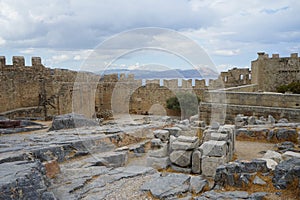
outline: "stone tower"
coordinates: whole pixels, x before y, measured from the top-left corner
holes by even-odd
[[[297,53],[293,53],[290,57],[279,57],[279,54],[273,54],[271,58],[263,52],[259,52],[257,60],[251,61],[251,69],[252,75],[251,84],[258,84],[258,89],[262,91],[275,92],[278,86],[290,83],[296,81],[300,81],[300,60]]]

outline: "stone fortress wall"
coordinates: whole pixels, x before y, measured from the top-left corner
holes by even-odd
[[[112,75],[105,75],[102,81],[98,84],[98,89],[96,99],[96,110],[107,109],[113,109],[114,112],[119,113],[126,113],[143,114],[147,113],[158,114],[166,114],[170,115],[179,114],[166,108],[166,100],[171,97],[175,96],[179,92],[186,92],[193,93],[201,98],[202,98],[205,90],[207,90],[207,86],[205,86],[205,80],[195,80],[194,86],[192,83],[192,79],[186,80],[181,80],[181,86],[177,79],[165,80],[156,79],[150,80],[146,80],[144,84],[142,80],[135,80],[133,75],[129,74],[127,78],[125,74],[121,74],[119,79],[117,74]]]
[[[222,72],[217,80],[210,80],[209,86],[205,86],[205,80],[182,80],[177,79],[165,80],[156,79],[152,80],[136,80],[132,74],[113,74],[101,76],[93,74],[61,69],[51,69],[44,66],[39,57],[32,57],[32,66],[25,66],[24,57],[13,56],[11,65],[6,65],[6,57],[0,57],[0,114],[13,118],[20,117],[37,117],[52,116],[72,112],[73,94],[78,88],[74,87],[74,83],[79,75],[91,76],[97,80],[96,93],[94,93],[88,82],[83,81],[81,91],[87,99],[81,99],[81,107],[90,104],[92,112],[99,113],[106,110],[111,110],[115,113],[124,113],[143,114],[148,113],[174,115],[179,114],[166,108],[166,100],[179,92],[188,92],[196,94],[202,101],[200,108],[200,118],[209,123],[211,112],[218,112],[218,109],[212,111],[212,107],[218,107],[222,108],[226,105],[226,115],[228,120],[240,113],[259,115],[267,115],[269,111],[276,117],[285,117],[294,120],[300,120],[299,113],[300,95],[271,93],[280,85],[300,80],[300,67],[298,54],[291,54],[291,57],[281,58],[276,53],[270,59],[266,53],[258,53],[258,59],[252,62],[251,70],[234,68],[226,72]]]
[[[289,57],[280,58],[278,54],[273,54],[271,59],[267,54],[260,52],[257,60],[251,62],[251,71],[247,74],[244,69],[232,69],[225,73],[221,73],[220,78],[211,82],[218,88],[219,81],[224,81],[227,88],[221,88],[214,90],[207,91],[204,96],[203,102],[200,105],[199,111],[200,113],[200,119],[204,120],[208,123],[212,120],[217,120],[229,122],[234,121],[234,116],[241,114],[267,117],[270,114],[277,118],[286,118],[292,121],[300,121],[300,95],[296,94],[286,94],[274,93],[277,87],[281,85],[290,83],[294,81],[300,81],[300,66],[298,54],[294,53]],[[240,86],[236,86],[236,81],[242,81],[240,77],[243,77],[245,85],[240,82]],[[218,119],[211,119],[212,113],[221,118]],[[226,113],[224,116],[224,110]],[[236,77],[235,79],[231,77]]]
[[[138,114],[149,113],[157,113],[173,115],[179,114],[166,108],[166,101],[169,97],[173,97],[178,92],[191,92],[198,96],[203,97],[204,91],[208,89],[205,85],[205,80],[194,80],[194,85],[192,79],[180,81],[176,79],[166,80],[157,79],[144,81],[135,79],[133,74],[124,75],[113,74],[101,76],[89,73],[70,71],[72,70],[46,68],[42,63],[40,57],[33,57],[31,61],[33,66],[25,66],[25,58],[17,55],[12,58],[12,65],[6,65],[6,58],[2,56],[0,59],[0,115],[4,115],[10,118],[26,117],[41,118],[45,117],[45,113],[49,117],[72,112],[74,107],[92,107],[86,105],[89,104],[93,106],[93,114],[112,109],[114,113],[134,113]],[[74,94],[80,95],[80,98],[85,97],[75,106],[73,100]],[[91,87],[97,80],[96,88]],[[92,117],[91,112],[83,113]],[[73,84],[79,80],[80,84]],[[86,79],[92,80],[91,84]]]
[[[41,62],[41,58],[37,57],[32,57],[32,66],[25,66],[25,61],[24,57],[18,56],[14,56],[12,59],[12,65],[6,65],[6,57],[0,56],[0,113],[3,112],[12,117],[17,116],[21,113],[26,116],[28,114],[34,116],[43,116],[43,105],[47,105],[48,111],[50,115],[67,113],[71,110],[72,104],[71,105],[73,83],[76,77],[77,72],[60,69],[52,69],[44,67]]]
[[[263,52],[258,52],[258,59],[251,62],[251,67],[252,77],[251,84],[258,84],[258,89],[262,91],[274,92],[279,85],[288,84],[294,81],[300,81],[300,59],[297,53],[292,53],[290,57],[280,57],[279,54],[273,54],[271,58]]]

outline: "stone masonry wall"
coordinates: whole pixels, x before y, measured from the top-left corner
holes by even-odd
[[[222,73],[217,81],[210,81],[210,87],[205,86],[205,80],[195,80],[194,85],[192,80],[182,80],[181,85],[177,79],[167,80],[148,80],[144,84],[142,80],[135,80],[133,75],[117,74],[106,75],[102,77],[94,74],[86,73],[79,73],[69,70],[46,68],[41,62],[41,58],[37,57],[32,57],[32,66],[25,66],[25,62],[24,57],[14,56],[12,65],[6,65],[6,57],[0,56],[0,113],[11,111],[13,117],[17,117],[26,113],[22,109],[37,107],[36,111],[29,112],[32,117],[35,112],[38,117],[45,115],[43,105],[46,104],[47,111],[47,115],[51,116],[68,113],[74,110],[91,117],[100,112],[107,110],[111,110],[115,113],[136,113],[140,114],[145,113],[167,114],[171,115],[179,113],[173,113],[166,108],[166,100],[170,97],[174,96],[178,92],[188,92],[196,94],[203,102],[212,103],[230,104],[232,108],[238,105],[262,107],[267,111],[271,108],[275,115],[289,116],[295,120],[298,116],[289,113],[288,109],[299,108],[299,95],[285,94],[277,94],[254,92],[259,90],[268,91],[274,91],[277,86],[294,81],[300,80],[300,68],[299,59],[297,54],[293,54],[288,58],[280,58],[276,53],[271,59],[265,53],[259,53],[259,58],[252,62],[251,74],[249,69],[234,69]],[[209,88],[214,88],[214,86],[221,86],[222,90],[206,92]],[[79,74],[82,74],[83,79],[78,81],[81,83],[74,86]],[[283,108],[288,108],[284,111],[276,110],[274,107]],[[249,112],[244,107],[241,111]],[[78,101],[74,102],[74,94]],[[243,85],[250,84],[250,78],[252,85]],[[88,81],[93,79],[93,83]]]
[[[142,80],[135,80],[133,75],[129,74],[130,75],[121,74],[119,78],[117,74],[112,74],[110,75],[105,75],[100,81],[97,87],[96,98],[96,112],[100,112],[103,110],[113,110],[114,113],[121,113],[144,114],[148,113],[157,114],[178,115],[178,113],[166,108],[166,101],[168,98],[176,96],[176,93],[181,92],[186,92],[193,93],[201,99],[203,98],[204,91],[208,89],[205,85],[205,80],[195,80],[195,84],[192,86],[192,80],[183,80],[180,87],[177,79],[165,80],[161,81],[164,84],[160,84],[161,80],[157,79],[151,80],[147,80],[143,85]]]
[[[0,56],[0,114],[13,118],[18,117],[25,117],[26,113],[30,114],[30,117],[35,117],[52,116],[69,113],[75,111],[90,117],[102,111],[111,110],[115,113],[142,113],[167,110],[165,105],[167,98],[174,96],[177,91],[193,92],[202,99],[203,93],[207,88],[205,85],[205,80],[195,80],[193,87],[192,80],[183,80],[180,87],[177,79],[167,80],[163,80],[163,86],[160,85],[160,80],[147,80],[146,84],[142,84],[142,80],[135,80],[132,74],[127,75],[123,74],[113,74],[101,76],[90,73],[77,72],[63,69],[54,69],[46,68],[41,62],[41,58],[37,57],[32,57],[32,66],[25,66],[25,62],[24,57],[16,56],[12,57],[13,65],[6,65],[6,57]],[[167,114],[174,115],[178,114],[169,110]],[[47,114],[43,106],[46,105]]]
[[[300,100],[300,95],[298,94],[289,94],[273,93],[251,92],[234,92],[223,90],[215,90],[213,91],[205,92],[204,97],[204,102],[218,103],[222,102],[223,103],[238,105],[259,106],[271,107],[290,108],[294,108],[298,107],[300,103],[299,98]],[[226,97],[226,99],[223,98]]]
[[[25,66],[25,62],[24,57],[18,56],[14,56],[12,59],[13,65],[6,65],[6,57],[0,57],[0,113],[4,113],[11,110],[7,116],[14,117],[24,117],[23,114],[27,112],[28,108],[37,107],[37,109],[30,111],[30,116],[36,115],[37,117],[44,116],[43,104],[46,104],[47,110],[47,115],[51,116],[71,112],[72,110],[72,94],[74,82],[78,73],[70,70],[58,69],[54,69],[46,68],[41,62],[41,58],[37,57],[32,57],[32,66]]]
[[[262,52],[258,54],[258,59],[251,62],[251,68],[252,76],[251,83],[258,85],[259,90],[266,91],[276,91],[277,87],[284,84],[288,84],[294,81],[300,81],[300,59],[297,53],[293,53],[290,57],[279,57],[279,54],[273,54],[270,59],[267,53]]]
[[[224,89],[222,90],[216,90],[208,91],[204,93],[204,98],[199,107],[200,119],[205,121],[209,124],[211,120],[213,120],[221,122],[232,123],[234,120],[235,115],[239,114],[259,116],[263,116],[267,117],[269,113],[278,119],[283,117],[295,122],[300,120],[300,111],[299,107],[300,103],[300,95],[298,94],[265,93],[261,92],[233,92],[230,90]],[[234,89],[238,91],[237,87]],[[245,85],[240,87],[246,87]]]
[[[257,106],[238,105],[224,104],[216,104],[201,102],[199,108],[199,112],[200,120],[205,121],[208,125],[212,121],[218,121],[221,123],[234,123],[234,119],[236,115],[241,114],[245,114],[243,115],[262,117],[260,116],[268,117],[268,115],[272,115],[275,119],[285,118],[292,122],[300,122],[300,109],[284,108],[271,107]]]

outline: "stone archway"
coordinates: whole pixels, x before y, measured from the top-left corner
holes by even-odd
[[[163,106],[160,104],[153,104],[150,108],[148,112],[150,114],[154,115],[165,116],[167,115],[167,111],[164,106]]]

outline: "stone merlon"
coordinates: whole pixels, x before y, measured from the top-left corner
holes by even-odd
[[[25,60],[23,56],[13,56],[12,59],[12,65],[8,65],[6,62],[6,57],[4,56],[0,56],[0,66],[1,68],[6,67],[17,67],[15,68],[25,67]],[[34,67],[38,67],[43,66],[42,63],[41,58],[39,57],[32,57],[31,60],[32,65],[30,66]]]

